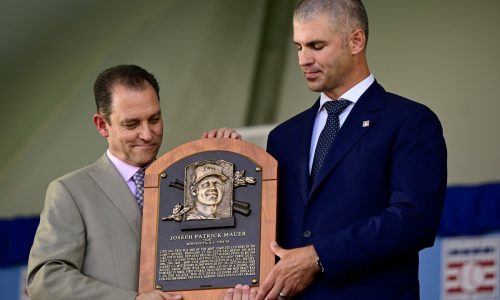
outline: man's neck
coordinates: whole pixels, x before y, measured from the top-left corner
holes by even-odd
[[[334,100],[338,100],[342,95],[367,78],[371,74],[367,64],[366,59],[361,59],[361,57],[359,62],[357,62],[357,66],[353,68],[349,74],[348,78],[345,78],[341,85],[333,89],[328,91],[323,92],[330,98]]]

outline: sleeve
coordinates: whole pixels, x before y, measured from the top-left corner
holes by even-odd
[[[382,265],[390,261],[395,262],[410,257],[416,260],[417,253],[422,249],[433,245],[444,202],[447,182],[446,149],[440,122],[431,110],[425,109],[407,118],[397,133],[394,144],[389,154],[388,179],[387,207],[377,215],[361,220],[341,230],[332,233],[317,241],[314,245],[325,269],[325,275],[336,282],[361,275],[368,269]],[[370,195],[366,195],[366,201],[370,201]]]
[[[86,236],[84,221],[76,204],[70,192],[61,180],[55,180],[48,186],[44,207],[40,217],[40,222],[29,257],[27,275],[27,283],[28,293],[32,300],[83,299],[135,299],[136,292],[122,289],[100,282],[81,273],[82,266],[85,258]]]

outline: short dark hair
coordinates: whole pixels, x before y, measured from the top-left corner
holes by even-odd
[[[364,32],[367,40],[369,34],[368,21],[366,10],[361,0],[301,0],[297,5],[294,14],[294,18],[307,21],[320,15],[327,15],[329,18],[333,28],[339,30],[346,32],[354,29],[357,27],[361,28]]]
[[[145,89],[148,82],[154,89],[159,100],[159,85],[154,75],[142,68],[136,65],[117,65],[119,66],[112,67],[105,70],[100,73],[94,83],[94,95],[98,113],[102,114],[107,121],[110,122],[110,116],[112,108],[112,90],[115,85],[122,85],[132,89],[141,90]]]

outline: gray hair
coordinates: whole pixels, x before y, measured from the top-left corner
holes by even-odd
[[[363,3],[359,0],[301,0],[296,7],[294,13],[294,19],[301,21],[308,21],[318,16],[325,15],[329,18],[332,31],[339,31],[345,34],[348,34],[358,27],[364,31],[367,41],[369,32],[367,14]]]

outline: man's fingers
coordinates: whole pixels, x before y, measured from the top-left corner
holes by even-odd
[[[230,138],[235,139],[241,139],[241,135],[236,131],[235,130],[233,131],[232,132],[230,136]]]
[[[214,129],[202,133],[202,138],[224,138],[241,139],[241,135],[234,129],[225,127],[220,127],[222,128]]]
[[[249,286],[247,285],[243,285],[239,284],[232,288],[227,290],[224,296],[224,300],[254,300],[256,295],[256,291],[255,290],[251,290]]]
[[[286,251],[288,251],[281,247],[280,247],[276,241],[272,241],[270,246],[272,253],[281,258],[282,258]]]
[[[275,284],[276,280],[276,266],[274,266],[262,285],[261,285],[257,294],[256,300],[264,300],[266,296],[272,289]]]
[[[214,129],[207,131],[202,134],[202,138],[214,138],[216,136],[217,130],[215,129]]]
[[[257,292],[258,290],[255,288],[251,288],[250,290],[250,294],[249,299],[251,300],[256,298]]]
[[[270,273],[269,275],[264,282],[260,287],[258,294],[257,292],[256,300],[264,300],[265,297],[269,292],[272,288],[274,284],[274,278],[270,278],[268,277],[272,275]]]
[[[275,284],[272,289],[269,293],[265,299],[278,299],[280,292],[283,292],[284,286],[284,282],[280,281],[281,282],[275,282]]]
[[[227,290],[224,296],[223,300],[233,300],[233,297],[235,289],[231,288]]]
[[[236,284],[234,291],[232,300],[241,300],[242,298],[242,285],[238,284],[237,286]]]
[[[222,134],[223,136],[221,137],[226,138],[230,138],[231,134],[232,134],[233,130],[229,130],[227,129],[223,131]]]
[[[267,295],[266,299],[277,299],[279,294],[282,290],[284,286],[282,270],[279,263],[274,266],[271,272],[266,280],[264,284],[269,282],[269,286],[265,286],[265,290],[261,287],[258,295]],[[271,251],[277,256],[281,259],[284,255],[287,250],[280,247],[276,241],[272,241],[270,245]]]
[[[244,300],[251,300],[254,298],[250,298],[250,287],[247,285],[243,285],[241,288],[241,294],[242,292],[241,299]]]
[[[182,299],[182,296],[178,294],[166,293],[162,293],[162,296],[164,300],[178,300]]]
[[[230,128],[225,130],[223,136],[224,138],[241,139],[241,135],[235,130]]]
[[[224,136],[224,134],[227,129],[226,127],[223,127],[218,129],[216,134],[216,138],[223,138]]]

